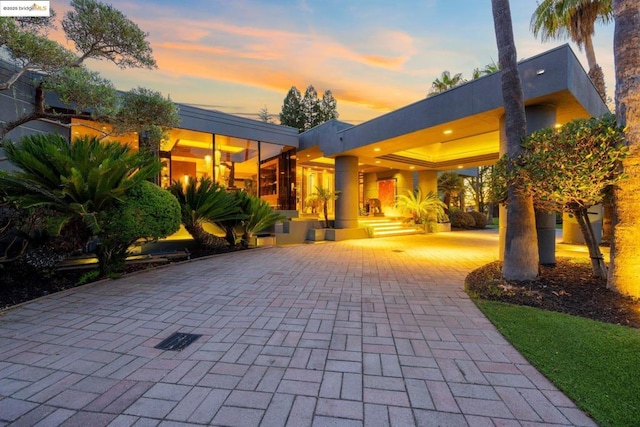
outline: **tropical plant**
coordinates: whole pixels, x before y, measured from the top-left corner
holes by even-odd
[[[124,201],[115,205],[99,214],[100,230],[97,234],[100,242],[97,247],[96,254],[98,258],[100,270],[103,275],[119,270],[124,263],[130,246],[139,239],[150,239],[155,240],[165,237],[178,231],[180,224],[180,207],[175,197],[167,191],[148,181],[144,181],[129,189],[125,194]]]
[[[422,191],[419,187],[413,191],[407,190],[405,194],[396,196],[396,207],[402,211],[409,212],[412,216],[414,223],[418,224],[422,224],[425,231],[430,231],[434,228],[434,224],[445,218],[445,213],[444,208],[447,206],[439,199],[438,195],[431,191],[424,195]]]
[[[516,158],[522,150],[521,142],[526,133],[526,123],[522,85],[517,64],[517,54],[514,41],[510,8],[508,0],[492,0],[492,11],[499,55],[498,61],[501,66],[502,95],[504,104],[507,147],[506,154],[510,160]],[[522,194],[517,191],[523,183],[516,181],[509,187],[507,209],[508,210],[502,273],[505,279],[514,280],[533,280],[538,276],[539,262],[539,257],[535,224],[535,214],[533,206],[533,197]]]
[[[452,198],[456,198],[460,193],[464,191],[464,179],[458,174],[454,172],[445,172],[438,177],[438,188],[439,192],[443,193],[444,203],[446,207],[446,212],[448,212],[451,207],[451,202]]]
[[[531,28],[536,38],[539,34],[543,42],[549,39],[564,39],[568,37],[576,43],[580,49],[584,47],[589,68],[589,74],[603,100],[607,98],[603,72],[597,62],[592,38],[595,33],[595,24],[598,20],[603,23],[608,23],[613,19],[612,0],[542,0],[538,5],[531,19]]]
[[[622,128],[617,126],[615,116],[608,114],[599,118],[583,119],[576,119],[564,125],[561,129],[547,128],[533,133],[523,141],[524,150],[509,169],[506,157],[501,159],[496,166],[496,171],[501,175],[500,182],[508,187],[516,180],[524,181],[525,185],[519,188],[520,191],[533,195],[536,208],[545,211],[563,210],[575,216],[586,242],[592,263],[594,277],[606,277],[607,269],[591,225],[588,210],[591,206],[602,202],[608,187],[615,187],[623,177],[619,166],[626,156],[627,152]],[[504,186],[501,190],[504,198]]]
[[[85,137],[75,139],[71,144],[58,134],[26,136],[18,143],[9,143],[4,146],[6,156],[19,170],[0,177],[0,186],[4,187],[8,198],[22,208],[48,208],[54,213],[47,218],[48,231],[54,236],[62,234],[70,245],[69,250],[80,248],[94,235],[101,231],[97,216],[101,212],[124,200],[126,191],[155,175],[160,171],[160,163],[150,155],[133,151],[126,145],[115,142],[103,142],[96,138]]]
[[[640,161],[640,79],[640,46],[637,35],[640,24],[637,2],[614,0],[613,7],[615,20],[614,51],[616,74],[616,108],[618,125],[624,128],[629,151],[627,158],[622,163],[622,168],[628,178],[615,191],[615,200],[616,210],[614,222],[614,237],[611,247],[611,261],[607,285],[622,293],[640,297],[640,282],[638,274],[640,263],[640,239],[638,233],[638,213],[640,209]]]
[[[493,73],[497,72],[501,69],[500,68],[499,64],[495,63],[495,61],[490,62],[492,63],[487,64],[484,68],[480,69],[481,68],[475,68],[472,73],[472,79],[477,79],[485,75],[493,74]]]
[[[328,203],[338,199],[340,191],[333,191],[327,188],[316,186],[316,191],[310,195],[314,197],[322,203],[325,223],[325,228],[329,228],[328,209]]]
[[[190,177],[186,186],[175,180],[168,190],[177,198],[180,205],[182,223],[193,238],[202,246],[208,248],[220,248],[227,245],[227,240],[206,231],[204,227],[205,223],[217,224],[227,221],[237,221],[245,218],[240,209],[238,199],[226,192],[225,188],[208,178],[203,177],[198,179]]]
[[[243,192],[237,192],[238,196],[241,200],[240,205],[242,212],[248,217],[240,222],[242,233],[241,242],[244,247],[248,246],[252,236],[273,226],[279,221],[287,218],[277,212],[270,206],[268,202],[259,198]]]
[[[440,77],[435,79],[432,83],[431,91],[427,95],[428,97],[444,92],[465,82],[462,76],[462,73],[458,73],[452,76],[448,69],[442,72]]]

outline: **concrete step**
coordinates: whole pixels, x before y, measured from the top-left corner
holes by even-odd
[[[409,226],[404,223],[402,219],[392,218],[359,218],[359,227],[366,227],[370,229],[372,237],[384,237],[406,235],[419,234],[423,233],[423,230],[414,226]]]

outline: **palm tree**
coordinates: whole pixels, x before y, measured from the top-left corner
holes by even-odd
[[[472,79],[474,80],[479,78],[485,75],[487,75],[491,74],[500,70],[500,66],[493,61],[492,62],[486,65],[483,69],[477,68],[474,69],[472,75]]]
[[[625,133],[629,147],[629,154],[621,164],[628,179],[623,181],[615,192],[614,238],[611,247],[611,261],[607,285],[622,293],[640,297],[640,278],[638,273],[640,264],[640,238],[637,225],[637,215],[640,208],[638,196],[640,192],[640,112],[640,83],[637,77],[640,73],[640,45],[638,41],[638,28],[640,28],[640,19],[637,2],[625,0],[613,0],[613,10],[615,21],[614,44],[614,54],[616,74],[616,111],[619,125],[625,127]]]
[[[218,224],[225,221],[243,220],[246,216],[241,213],[239,206],[239,200],[226,192],[225,188],[207,178],[198,179],[190,177],[188,183],[185,187],[179,182],[175,181],[169,188],[170,192],[177,198],[181,208],[181,221],[189,233],[201,246],[208,248],[219,248],[227,245],[226,238],[219,237],[206,231],[203,227],[205,223]]]
[[[457,73],[452,77],[449,71],[445,70],[441,74],[440,78],[436,78],[432,83],[432,87],[430,91],[427,96],[432,96],[450,89],[459,85],[466,81],[462,78],[462,73]]]
[[[438,190],[443,193],[444,197],[444,203],[446,207],[446,212],[448,213],[450,209],[451,201],[452,197],[457,197],[458,194],[464,190],[464,181],[462,177],[458,174],[454,172],[446,172],[438,177]]]
[[[522,139],[526,134],[526,123],[522,85],[517,65],[517,55],[514,42],[509,0],[492,0],[492,10],[499,56],[498,60],[502,68],[502,90],[505,112],[507,147],[506,154],[508,159],[516,159],[522,149],[521,144]],[[508,199],[507,210],[508,210],[502,273],[505,279],[514,280],[533,280],[538,276],[539,258],[535,225],[535,216],[532,197],[520,194],[513,186],[509,186],[507,195]]]
[[[568,37],[577,44],[580,49],[584,48],[589,68],[589,75],[603,100],[606,99],[606,90],[602,71],[596,60],[592,37],[595,32],[595,24],[598,20],[606,24],[613,19],[612,0],[542,0],[534,12],[531,21],[531,28],[536,38],[539,34],[543,42],[549,39],[564,39]]]
[[[325,222],[325,228],[329,228],[328,211],[328,202],[337,200],[339,195],[340,191],[331,191],[330,189],[316,186],[316,192],[311,195],[318,201],[322,202],[324,216]]]
[[[422,224],[425,230],[432,224],[436,223],[439,218],[444,218],[445,214],[444,208],[447,206],[441,201],[436,193],[432,192],[423,195],[422,191],[419,187],[412,191],[407,191],[407,195],[399,195],[396,199],[396,207],[405,211],[409,211],[412,215],[413,219],[416,224]]]

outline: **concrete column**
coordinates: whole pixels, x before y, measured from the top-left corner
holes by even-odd
[[[437,182],[437,171],[427,170],[429,171],[418,171],[418,185],[421,189],[424,194],[428,193],[432,191],[436,194],[438,193]]]
[[[335,215],[335,228],[339,229],[348,228],[358,228],[358,158],[355,156],[340,156],[335,158],[335,185],[336,191],[340,191],[336,204]]]
[[[553,105],[532,105],[525,108],[527,127],[526,132],[529,134],[541,129],[552,126],[556,123],[556,107]],[[555,228],[552,237],[548,227],[544,227],[542,233],[539,229],[538,236],[538,245],[540,258],[540,262],[544,264],[551,264],[555,263]],[[499,210],[499,251],[498,256],[500,260],[503,260],[504,256],[507,221],[507,210],[504,205],[500,205]],[[500,120],[500,156],[506,154],[507,149],[506,126],[504,114]],[[536,213],[536,217],[540,216],[544,218],[544,214]],[[553,220],[555,224],[555,214],[549,214],[553,216]],[[543,223],[549,223],[550,219],[546,219]]]

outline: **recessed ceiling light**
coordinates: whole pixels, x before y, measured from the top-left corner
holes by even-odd
[[[443,133],[446,135],[448,135],[452,134],[453,131],[449,129],[447,131],[446,129]]]
[[[415,166],[410,166],[410,169],[415,169]]]
[[[378,152],[382,150],[379,148],[374,148],[374,151],[377,152]]]
[[[375,161],[376,164],[380,164],[382,162],[378,160],[379,161]]]
[[[459,165],[458,164],[457,169],[463,169],[463,165]]]

